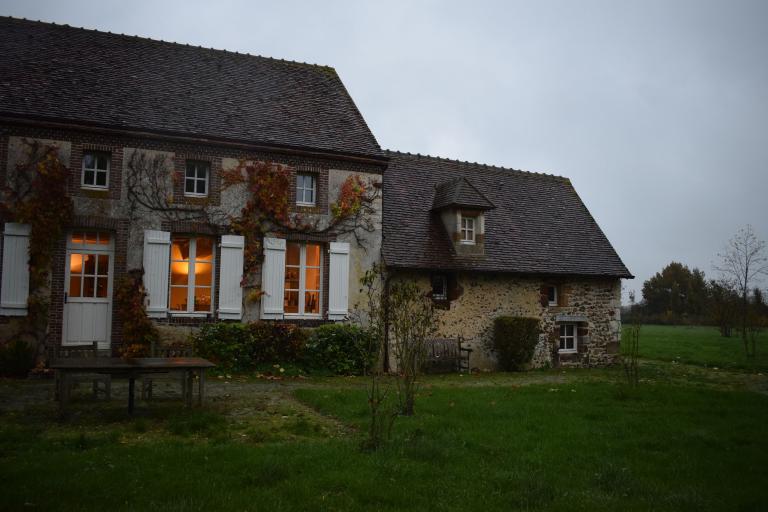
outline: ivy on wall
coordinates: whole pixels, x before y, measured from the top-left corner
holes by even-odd
[[[152,355],[152,348],[159,342],[159,332],[146,313],[145,300],[147,293],[143,285],[143,270],[134,269],[118,279],[115,285],[115,310],[122,329],[123,338],[127,341],[123,346],[122,352],[124,357],[146,357]]]
[[[29,224],[31,228],[29,244],[29,282],[28,313],[17,335],[36,347],[42,347],[47,334],[50,299],[50,272],[56,244],[64,237],[67,227],[72,219],[74,209],[72,201],[66,194],[69,171],[60,160],[57,146],[24,140],[26,159],[16,165],[2,190],[2,199],[0,203],[0,216],[4,222],[10,221]]]

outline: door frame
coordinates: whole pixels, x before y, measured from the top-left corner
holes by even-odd
[[[70,262],[72,253],[91,254],[105,254],[109,256],[109,261],[107,285],[107,296],[105,301],[91,301],[107,304],[107,317],[106,340],[98,343],[98,349],[107,349],[111,347],[111,341],[113,314],[114,263],[115,257],[115,233],[108,230],[88,229],[83,228],[71,230],[67,232],[65,259],[64,286],[64,300],[62,312],[62,332],[61,345],[78,345],[84,342],[71,342],[67,340],[67,307],[70,302],[69,294],[70,278]],[[88,244],[84,236],[83,243],[73,244],[73,235],[78,233],[85,235],[93,233],[100,237],[104,234],[109,235],[109,244]],[[83,300],[74,300],[73,303],[90,302]]]

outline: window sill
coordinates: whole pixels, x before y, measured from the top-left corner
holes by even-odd
[[[576,354],[579,352],[575,349],[570,349],[566,350],[560,349],[558,351],[559,354]]]
[[[476,242],[474,241],[470,241],[462,240],[461,239],[460,244],[465,245],[476,245]]]
[[[291,314],[285,313],[283,317],[287,320],[318,320],[322,319],[322,315],[318,314],[307,315],[305,314]]]
[[[297,201],[296,206],[301,207],[313,208],[317,206],[317,204],[315,203],[310,203],[298,202]]]
[[[208,194],[200,194],[186,193],[185,191],[184,196],[184,197],[195,198],[207,198],[208,196]]]
[[[81,185],[81,189],[85,190],[96,191],[103,191],[105,192],[109,190],[108,184],[107,186],[86,185]]]
[[[168,315],[172,317],[187,318],[205,318],[213,314],[210,312],[178,312],[170,311]]]

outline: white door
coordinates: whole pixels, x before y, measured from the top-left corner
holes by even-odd
[[[63,344],[85,344],[97,341],[100,348],[108,348],[111,334],[114,243],[112,235],[107,232],[76,231],[68,235],[66,262],[64,318],[63,323]]]

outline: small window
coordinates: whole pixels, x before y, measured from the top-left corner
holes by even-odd
[[[306,206],[315,206],[316,202],[316,182],[317,184],[316,176],[312,174],[297,174],[296,181],[296,199],[297,205]]]
[[[447,291],[447,277],[443,274],[437,274],[432,276],[432,300],[446,300],[448,296]]]
[[[572,353],[577,351],[577,328],[576,324],[560,324],[559,351],[561,353]]]
[[[81,184],[83,188],[107,189],[109,181],[110,154],[106,152],[85,151],[83,155],[82,164],[82,173]]]
[[[170,281],[170,302],[169,307],[172,312],[183,313],[210,313],[212,309],[213,265],[214,244],[212,239],[206,238],[174,237],[171,246]]]
[[[558,291],[557,286],[551,285],[546,287],[547,288],[548,304],[550,306],[558,306]]]
[[[184,194],[187,196],[199,196],[197,197],[207,196],[208,192],[208,188],[210,171],[210,163],[199,161],[188,161],[186,166]]]
[[[471,217],[461,216],[461,242],[464,244],[475,244],[476,217]]]

